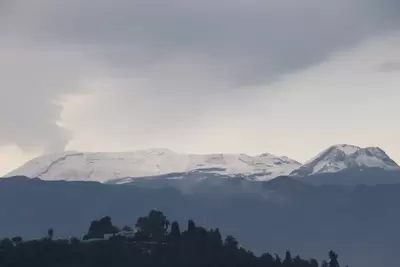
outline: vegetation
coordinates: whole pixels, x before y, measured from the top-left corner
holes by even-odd
[[[53,229],[49,229],[46,237],[40,240],[28,241],[23,241],[21,237],[2,240],[0,244],[0,267],[23,267],[27,266],[54,267],[111,267],[144,266],[148,267],[157,266],[173,267],[186,266],[251,267],[317,267],[321,266],[334,267],[339,267],[338,256],[334,251],[329,252],[329,262],[324,261],[319,264],[315,259],[305,260],[298,256],[292,257],[291,252],[287,252],[283,260],[277,255],[265,254],[258,256],[240,246],[238,241],[232,236],[227,236],[224,240],[218,228],[209,230],[197,226],[193,220],[188,222],[187,230],[181,232],[178,222],[170,222],[162,212],[153,210],[146,216],[138,219],[134,234],[130,235],[120,234],[119,228],[113,225],[110,216],[92,222],[87,233],[82,240],[75,238],[67,240],[55,240]],[[124,226],[122,233],[132,232],[132,227]]]

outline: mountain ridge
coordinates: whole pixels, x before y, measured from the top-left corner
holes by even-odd
[[[303,164],[284,156],[280,157],[267,153],[260,154],[256,156],[250,156],[246,154],[205,154],[201,155],[178,153],[168,149],[160,148],[141,150],[130,152],[86,152],[69,151],[61,153],[41,156],[30,161],[7,175],[7,177],[22,175],[33,178],[37,177],[44,180],[93,181],[103,182],[116,181],[116,183],[128,183],[139,178],[154,179],[158,177],[165,177],[165,179],[202,179],[207,177],[222,178],[241,178],[253,181],[263,181],[282,176],[303,177],[319,174],[340,172],[349,169],[357,171],[370,168],[379,168],[383,170],[400,170],[399,166],[381,149],[377,147],[369,147],[363,148],[352,145],[341,144],[329,147],[310,160]]]
[[[177,153],[167,149],[148,149],[131,152],[92,152],[86,153],[73,151],[50,155],[46,155],[33,159],[17,169],[6,175],[8,177],[13,176],[24,175],[30,177],[37,177],[47,180],[91,180],[105,182],[111,179],[132,178],[141,178],[167,174],[172,173],[187,173],[191,172],[210,173],[214,173],[228,176],[262,174],[265,179],[271,179],[283,175],[287,175],[301,164],[294,160],[284,157],[278,157],[268,153],[264,153],[257,156],[251,156],[244,154],[209,154],[201,155]]]

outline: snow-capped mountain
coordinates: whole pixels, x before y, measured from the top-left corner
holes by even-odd
[[[348,169],[354,169],[379,168],[385,170],[400,170],[400,168],[382,149],[375,147],[360,148],[360,147],[349,145],[335,145],[325,150],[312,159],[295,170],[290,174],[293,176],[304,176],[322,173],[333,173]]]
[[[8,177],[22,175],[29,177],[36,177],[46,180],[74,180],[107,182],[106,181],[124,178],[134,178],[156,176],[173,173],[198,172],[218,174],[223,177],[227,177],[239,175],[245,175],[252,176],[252,180],[268,180],[283,175],[289,175],[294,169],[298,168],[301,164],[286,157],[278,157],[267,153],[257,156],[251,156],[244,154],[212,154],[206,155],[184,154],[177,153],[167,149],[149,149],[132,152],[106,153],[93,153],[71,152],[41,156],[30,161],[21,167],[6,175]]]
[[[346,170],[363,170],[369,168],[378,168],[384,170],[400,170],[399,166],[381,149],[372,147],[365,148],[349,145],[335,145],[325,150],[309,161],[302,165],[297,161],[284,157],[278,157],[267,153],[256,156],[251,156],[244,154],[214,154],[202,155],[177,153],[167,149],[151,149],[128,152],[109,153],[104,152],[98,153],[66,152],[42,156],[34,159],[12,172],[5,177],[18,176],[36,177],[46,180],[92,181],[104,182],[127,183],[137,178],[144,178],[181,179],[190,178],[197,179],[215,177],[223,178],[238,177],[254,181],[270,180],[279,176],[307,176],[326,173],[334,173]]]

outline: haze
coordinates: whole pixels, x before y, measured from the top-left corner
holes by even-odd
[[[165,147],[179,152],[198,153],[220,152],[257,154],[265,152],[288,156],[299,161],[305,161],[324,148],[337,143],[382,147],[392,158],[400,162],[400,127],[398,122],[400,91],[400,2],[393,0],[339,0],[330,2],[315,0],[280,1],[242,0],[168,0],[113,0],[36,0],[0,0],[0,123],[0,173],[6,173],[37,155],[65,150],[98,151],[123,151],[154,147]]]

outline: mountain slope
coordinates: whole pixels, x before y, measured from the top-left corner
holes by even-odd
[[[350,145],[335,145],[325,150],[309,161],[291,173],[292,176],[305,176],[323,173],[333,173],[349,169],[356,170],[360,170],[368,168],[377,168],[385,170],[400,170],[400,168],[382,149],[374,147],[362,148]]]
[[[46,180],[74,180],[95,181],[104,182],[109,180],[120,179],[129,177],[134,178],[156,176],[174,173],[182,173],[184,174],[173,178],[182,178],[185,173],[193,172],[217,174],[223,176],[250,175],[256,175],[254,179],[267,180],[278,176],[291,174],[290,173],[301,164],[286,157],[279,157],[269,154],[264,154],[254,157],[243,154],[215,154],[205,155],[181,154],[165,149],[149,149],[132,152],[106,153],[95,153],[67,152],[59,154],[49,155],[39,157],[32,160],[16,170],[8,174],[6,177],[22,175],[30,177],[36,177]]]
[[[394,184],[400,184],[400,170],[390,170],[390,171],[379,168],[368,168],[366,169],[346,169],[339,172],[331,173],[320,173],[301,177],[297,177],[296,180],[310,184],[319,186],[320,185],[329,185],[346,186],[369,185],[367,186]]]
[[[92,220],[110,215],[117,226],[131,225],[141,216],[145,214],[151,209],[158,209],[166,213],[171,221],[177,220],[183,225],[190,219],[207,228],[217,225],[221,227],[223,236],[230,234],[238,238],[243,246],[258,253],[264,252],[266,247],[272,253],[284,254],[287,249],[296,254],[313,255],[320,260],[327,258],[326,252],[332,249],[340,254],[341,261],[355,267],[398,266],[400,212],[397,211],[400,200],[400,185],[363,186],[351,188],[336,186],[313,186],[303,185],[299,179],[281,178],[266,182],[253,182],[234,179],[219,179],[223,188],[230,187],[230,191],[224,194],[213,184],[191,194],[184,194],[172,187],[152,188],[142,186],[112,185],[88,182],[42,181],[38,179],[26,179],[21,177],[14,179],[0,179],[0,238],[21,236],[26,240],[46,236],[48,228],[55,228],[55,238],[67,238],[71,236],[84,236]]]

